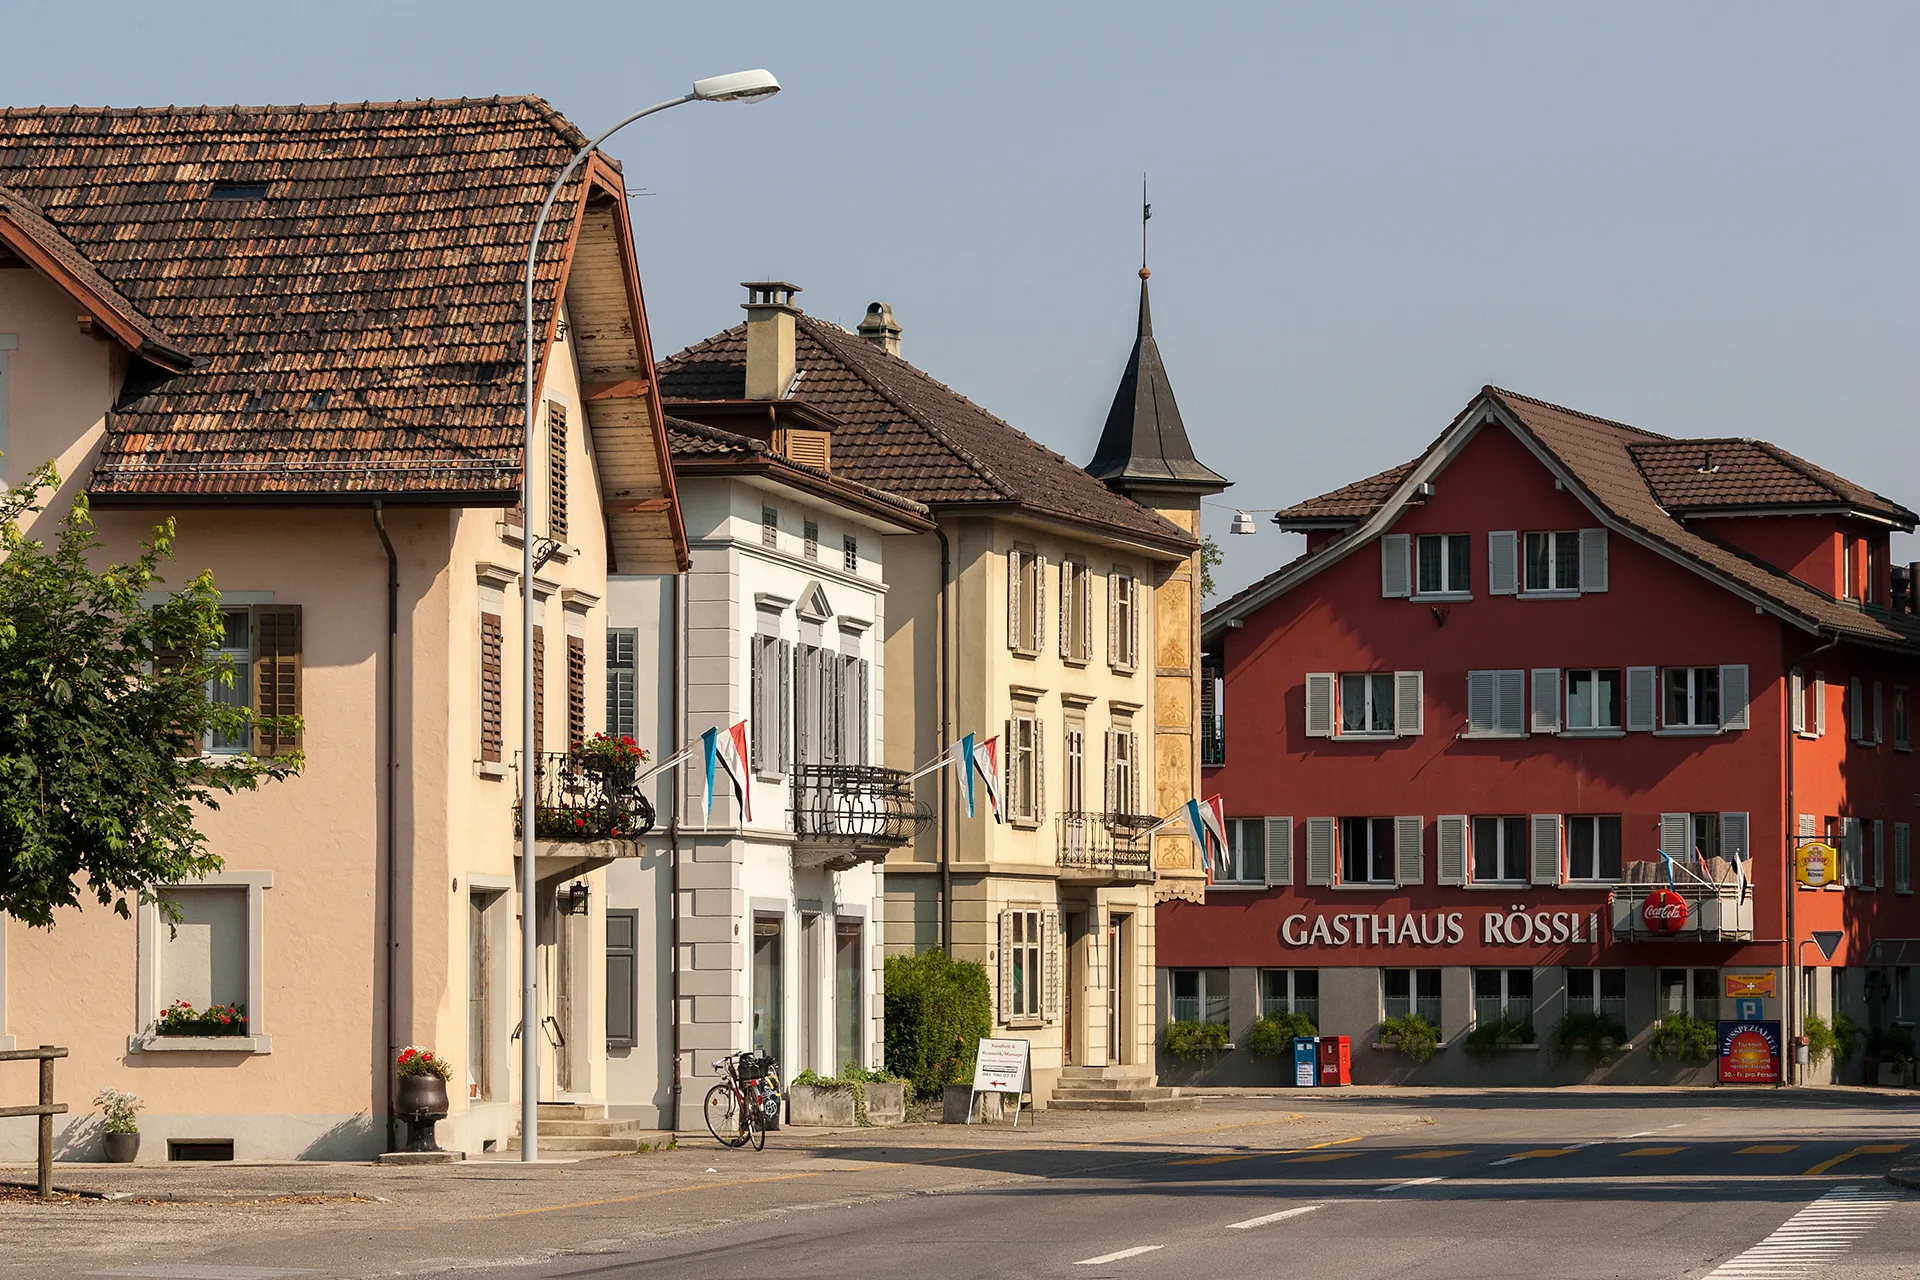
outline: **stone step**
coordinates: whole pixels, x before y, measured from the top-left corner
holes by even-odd
[[[1198,1097],[1186,1096],[1134,1099],[1089,1099],[1061,1098],[1057,1093],[1049,1103],[1050,1108],[1071,1111],[1153,1112],[1168,1111],[1183,1111],[1197,1108],[1201,1103]]]
[[[1085,1078],[1063,1077],[1057,1087],[1075,1089],[1093,1092],[1146,1087],[1156,1087],[1154,1078],[1150,1076],[1133,1077]]]
[[[539,1103],[537,1113],[540,1120],[603,1120],[608,1117],[605,1104]]]
[[[1056,1088],[1052,1096],[1055,1101],[1066,1100],[1089,1102],[1110,1101],[1150,1101],[1166,1099],[1177,1096],[1177,1091],[1168,1087],[1148,1086],[1097,1089],[1085,1089],[1075,1086],[1061,1086]]]
[[[539,1149],[543,1152],[637,1152],[641,1139],[637,1136],[550,1136],[542,1131],[539,1142]],[[506,1150],[510,1152],[521,1150],[520,1138],[516,1136],[508,1141]]]
[[[647,1131],[637,1120],[600,1120],[548,1119],[542,1118],[539,1131],[543,1141],[549,1136],[578,1136],[623,1137],[630,1135],[644,1136]]]
[[[1154,1072],[1143,1066],[1127,1064],[1116,1064],[1105,1066],[1067,1066],[1062,1069],[1062,1079],[1076,1081],[1111,1080],[1145,1080],[1152,1082]]]

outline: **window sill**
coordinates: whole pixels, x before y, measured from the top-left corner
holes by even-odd
[[[242,1036],[161,1036],[151,1033],[128,1037],[128,1053],[157,1052],[204,1052],[264,1054],[271,1054],[271,1036],[266,1034]]]
[[[1512,892],[1521,891],[1533,887],[1527,880],[1516,880],[1477,882],[1471,880],[1461,887],[1470,890],[1493,892]]]
[[[1274,886],[1270,886],[1263,882],[1241,881],[1221,881],[1217,880],[1207,886],[1209,891],[1263,891]]]
[[[1582,593],[1577,590],[1551,590],[1549,591],[1523,591],[1516,593],[1515,599],[1526,601],[1573,600],[1580,598]]]
[[[1457,735],[1460,740],[1467,741],[1522,741],[1528,739],[1531,735],[1526,732],[1463,732]]]
[[[1612,880],[1569,880],[1561,882],[1557,887],[1566,890],[1594,891],[1601,890],[1609,890],[1619,887],[1623,882],[1617,879]]]
[[[492,779],[504,779],[508,772],[507,767],[503,762],[481,761],[475,761],[475,776]]]
[[[1394,882],[1375,882],[1337,883],[1329,887],[1339,891],[1363,891],[1386,892],[1409,886],[1402,886]]]
[[[1388,731],[1346,731],[1336,733],[1333,737],[1333,741],[1360,742],[1391,742],[1401,735]]]
[[[1654,737],[1695,737],[1716,736],[1727,731],[1718,726],[1667,726],[1653,731]]]
[[[1526,1044],[1517,1044],[1502,1046],[1492,1051],[1494,1053],[1529,1052],[1539,1052],[1542,1046],[1536,1042]]]
[[[1006,824],[1022,831],[1038,831],[1042,824],[1038,821],[1030,818],[1009,817]]]
[[[1626,736],[1626,730],[1619,728],[1568,728],[1558,731],[1557,736],[1563,738],[1620,738]]]
[[[1009,646],[1010,653],[1014,656],[1031,660],[1036,660],[1040,655],[1040,650],[1023,648],[1016,646]]]
[[[1907,753],[1911,751],[1911,746],[1907,743],[1896,742],[1893,744],[1893,749],[1898,752]]]
[[[1439,592],[1415,593],[1408,597],[1412,603],[1433,603],[1470,602],[1475,598],[1470,591],[1445,591]]]
[[[519,546],[524,540],[524,530],[522,526],[501,520],[496,525],[499,538],[510,545]]]

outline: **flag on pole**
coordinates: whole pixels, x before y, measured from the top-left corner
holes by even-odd
[[[959,780],[967,818],[972,819],[976,812],[973,757],[974,735],[970,733],[964,735],[956,747],[950,754],[961,776]]]
[[[1217,795],[1204,801],[1194,797],[1188,801],[1186,811],[1189,830],[1200,850],[1204,868],[1209,884],[1213,881],[1217,867],[1223,859],[1226,841],[1221,798]]]
[[[996,822],[1004,821],[1001,776],[999,765],[998,735],[972,744],[966,755],[984,785]],[[971,812],[971,782],[969,788],[969,812]],[[972,737],[969,733],[964,741],[971,742]]]
[[[749,778],[746,763],[748,758],[747,723],[744,719],[723,732],[717,726],[707,729],[702,736],[705,763],[703,795],[703,821],[709,821],[713,798],[716,762],[724,769],[732,782],[745,820],[752,821]]]

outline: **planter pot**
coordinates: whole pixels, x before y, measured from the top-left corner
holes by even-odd
[[[105,1135],[105,1161],[112,1163],[130,1163],[135,1160],[140,1146],[140,1136],[138,1132],[124,1133],[110,1132]]]
[[[1885,1087],[1896,1087],[1905,1084],[1905,1063],[1883,1061],[1876,1062],[1875,1084]]]
[[[856,1104],[852,1089],[794,1085],[788,1091],[789,1123],[797,1126],[850,1127],[858,1123]],[[903,1082],[872,1082],[864,1085],[869,1123],[874,1126],[890,1126],[905,1123],[905,1091]]]
[[[435,1138],[435,1123],[448,1115],[450,1105],[445,1081],[433,1075],[414,1075],[399,1077],[395,1100],[395,1113],[408,1123],[407,1151],[439,1151]]]
[[[970,1101],[974,1096],[968,1084],[946,1085],[943,1094],[943,1111],[942,1122],[948,1124],[963,1124],[969,1121]],[[991,1124],[1008,1123],[1007,1095],[992,1092],[980,1093],[975,1122]]]

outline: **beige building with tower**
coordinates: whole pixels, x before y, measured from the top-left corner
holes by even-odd
[[[995,823],[984,797],[969,818],[954,768],[937,770],[914,784],[921,829],[884,861],[884,941],[892,954],[942,947],[985,966],[994,981],[997,1032],[1032,1041],[1036,1101],[1047,1104],[1071,1069],[1082,1091],[1153,1084],[1154,902],[1170,895],[1199,898],[1205,881],[1182,825],[1149,837],[1147,829],[1194,794],[1199,758],[1195,727],[1199,496],[1226,484],[1194,461],[1148,327],[1143,283],[1141,327],[1091,475],[902,359],[900,327],[886,303],[873,303],[855,332],[804,314],[791,286],[761,286],[747,322],[662,361],[659,378],[666,405],[757,397],[809,406],[827,421],[833,474],[913,499],[928,508],[935,527],[885,538],[885,765],[909,773],[937,758],[965,734],[997,739],[1006,821]]]

